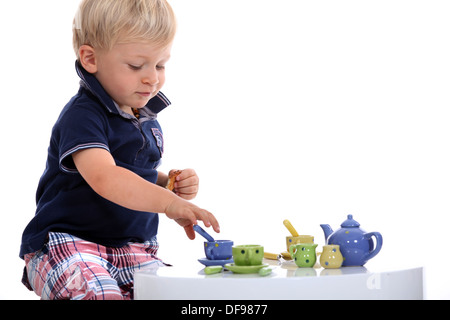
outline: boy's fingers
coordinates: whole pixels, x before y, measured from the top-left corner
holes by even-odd
[[[185,169],[183,170],[179,170],[182,172],[177,177],[177,181],[182,180],[184,180],[191,177],[196,177],[198,180],[198,178],[195,171],[192,169]]]
[[[176,177],[175,186],[175,188],[179,188],[178,189],[182,188],[186,188],[193,187],[196,189],[198,189],[199,184],[199,180],[197,176],[193,176],[184,178],[182,177],[180,178],[181,175],[180,175]]]
[[[213,214],[206,210],[204,210],[203,209],[205,218],[199,220],[202,220],[205,226],[208,227],[212,226],[215,232],[219,233],[220,232],[220,228],[217,220]]]
[[[189,195],[197,194],[198,192],[198,186],[196,185],[191,185],[183,186],[177,182],[175,185],[175,189],[174,187],[175,192],[178,192],[182,194]]]
[[[187,235],[190,240],[194,240],[195,238],[195,231],[193,229],[193,225],[189,225],[184,227],[186,235]]]
[[[220,227],[218,222],[214,215],[210,214],[210,219],[211,219],[210,221],[213,228],[215,232],[220,233]]]

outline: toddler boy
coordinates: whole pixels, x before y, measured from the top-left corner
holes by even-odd
[[[189,202],[197,193],[199,180],[194,170],[186,169],[177,177],[174,192],[167,190],[168,175],[157,171],[165,148],[162,131],[156,115],[171,103],[160,90],[165,83],[165,65],[169,59],[176,28],[175,15],[166,0],[83,0],[74,21],[74,48],[77,56],[76,70],[81,80],[80,90],[63,109],[52,131],[46,167],[38,185],[36,214],[24,231],[20,253],[26,264],[23,283],[43,299],[131,299],[133,295],[133,275],[136,270],[166,265],[156,256],[158,245],[156,238],[158,226],[159,213],[163,213],[183,227],[190,240],[196,237],[192,227],[199,220],[219,233],[219,225],[213,214]]]

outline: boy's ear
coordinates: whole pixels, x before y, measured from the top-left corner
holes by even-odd
[[[82,45],[79,49],[80,62],[84,69],[89,72],[93,74],[97,72],[98,67],[97,63],[97,59],[96,52],[94,48],[88,45]]]

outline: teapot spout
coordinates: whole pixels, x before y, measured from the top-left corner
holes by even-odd
[[[324,232],[325,239],[325,243],[329,243],[327,241],[328,237],[333,233],[332,227],[331,229],[330,225],[326,224],[320,224],[320,226]]]

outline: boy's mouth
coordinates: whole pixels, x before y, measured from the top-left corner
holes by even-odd
[[[150,92],[137,92],[137,94],[143,97],[147,97],[146,98],[151,96],[153,94]]]

